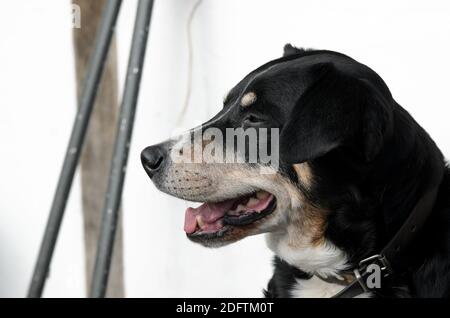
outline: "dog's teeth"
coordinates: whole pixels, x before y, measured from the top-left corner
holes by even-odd
[[[196,218],[197,223],[199,227],[199,228],[203,228],[204,224],[204,223],[201,216],[199,215],[197,215]]]
[[[256,197],[261,200],[262,199],[263,199],[267,198],[270,194],[268,192],[264,191],[259,191],[256,193]]]
[[[239,204],[235,211],[240,212],[245,211],[246,208],[247,207],[241,204]]]
[[[246,205],[247,207],[256,205],[259,201],[258,199],[254,198],[250,198]]]

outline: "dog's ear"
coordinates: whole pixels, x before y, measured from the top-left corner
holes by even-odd
[[[298,48],[294,46],[290,45],[292,44],[286,43],[283,49],[283,57],[284,57],[297,54],[305,53],[306,51],[306,50],[302,48]]]
[[[344,74],[329,63],[323,63],[312,68],[312,73],[317,79],[298,100],[287,122],[282,128],[280,136],[280,157],[287,163],[291,164],[304,162],[321,156],[338,147],[347,147],[357,152],[367,161],[373,160],[382,148],[386,135],[392,122],[392,104],[366,80]]]

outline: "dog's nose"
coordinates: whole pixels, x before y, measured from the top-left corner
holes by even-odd
[[[155,146],[150,146],[144,149],[141,153],[141,161],[148,175],[152,178],[155,173],[159,170],[163,163],[165,158],[165,153],[164,148],[160,145],[153,145]]]

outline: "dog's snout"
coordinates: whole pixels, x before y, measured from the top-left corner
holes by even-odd
[[[163,163],[165,159],[166,153],[162,145],[155,145],[145,148],[141,153],[141,161],[147,173],[151,178],[159,170]]]

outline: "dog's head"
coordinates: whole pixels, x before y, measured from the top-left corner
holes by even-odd
[[[393,101],[388,89],[381,79],[369,68],[344,55],[327,51],[307,51],[286,45],[284,56],[254,70],[238,83],[226,96],[222,110],[209,121],[179,137],[144,149],[141,158],[146,171],[159,190],[179,198],[204,203],[196,208],[187,208],[185,215],[185,230],[189,238],[206,246],[220,246],[257,233],[290,231],[295,244],[313,244],[322,242],[336,195],[346,192],[365,178],[391,130]]]

